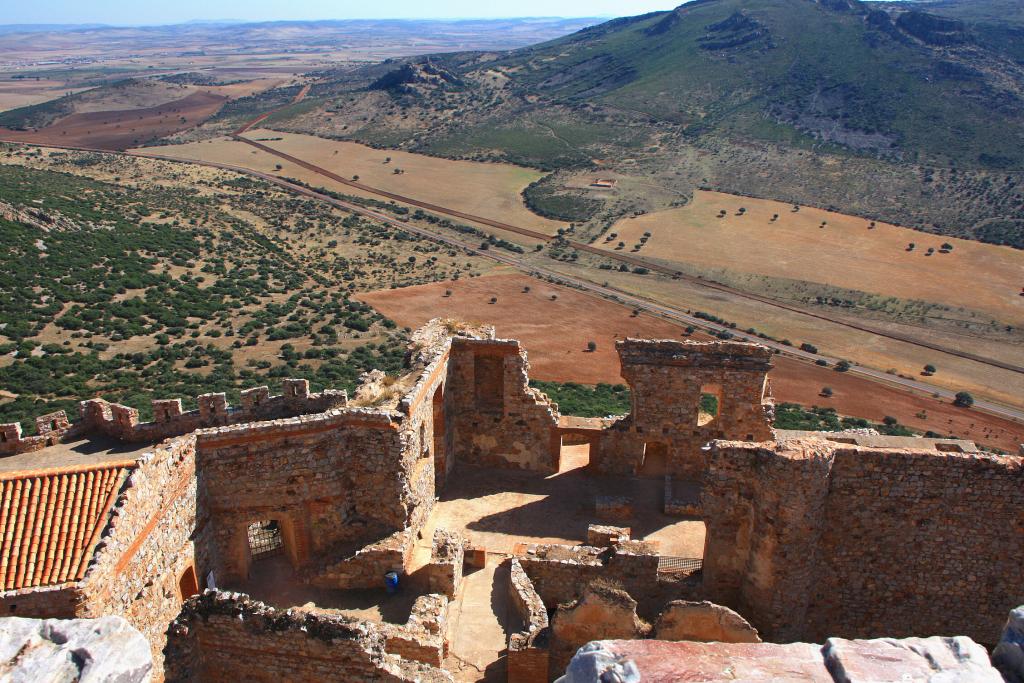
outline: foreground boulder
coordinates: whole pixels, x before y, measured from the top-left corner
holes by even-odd
[[[1024,683],[1024,605],[1012,610],[999,643],[993,652],[992,661],[1009,683]]]
[[[50,683],[76,682],[87,683],[144,683],[150,680],[153,667],[152,656],[148,641],[122,617],[107,616],[98,619],[46,620],[11,617],[0,619],[0,680],[13,683],[45,682]]]
[[[658,640],[610,640],[590,642],[581,648],[572,659],[559,683],[592,683],[596,681],[623,683],[673,683],[681,680],[690,683],[780,682],[799,683],[879,683],[886,681],[905,683],[1002,683],[1002,677],[990,664],[985,650],[968,637],[857,640],[831,639],[823,646],[811,644],[669,642]]]

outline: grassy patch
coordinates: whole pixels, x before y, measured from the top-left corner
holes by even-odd
[[[572,382],[562,383],[531,380],[529,385],[542,391],[558,404],[561,414],[583,417],[602,417],[628,413],[631,408],[631,394],[627,386],[620,384],[613,385],[604,383],[588,386]]]
[[[778,429],[818,431],[838,431],[857,428],[872,428],[885,435],[896,436],[915,436],[914,432],[907,427],[896,422],[889,422],[882,424],[872,423],[865,419],[840,416],[834,408],[813,406],[809,409],[794,403],[782,403],[776,407],[776,415],[774,427]]]

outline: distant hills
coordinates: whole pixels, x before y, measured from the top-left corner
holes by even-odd
[[[330,108],[297,117],[286,126],[450,156],[497,158],[567,172],[598,160],[630,159],[646,172],[659,173],[653,166],[686,165],[675,174],[681,191],[700,186],[784,198],[888,218],[927,229],[1024,245],[1020,232],[1024,200],[1024,3],[1001,0],[872,3],[855,0],[695,0],[670,11],[608,21],[549,42],[504,53],[460,53],[428,58],[455,80],[389,90],[402,115],[393,118],[369,86],[406,67],[396,62],[332,75],[314,91]],[[828,177],[840,187],[826,187],[818,163],[831,158]],[[708,155],[718,160],[694,170],[694,161]],[[413,126],[408,122],[419,116],[431,126]],[[748,176],[755,163],[761,180]],[[329,116],[334,126],[314,119]],[[868,189],[878,197],[865,202]]]

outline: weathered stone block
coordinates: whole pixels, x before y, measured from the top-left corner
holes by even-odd
[[[7,681],[76,681],[82,683],[147,683],[151,678],[153,662],[147,640],[122,617],[105,616],[97,619],[43,620],[11,617],[0,619],[0,679]]]

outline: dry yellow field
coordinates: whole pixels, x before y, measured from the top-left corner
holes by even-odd
[[[525,187],[543,176],[540,172],[507,164],[455,161],[399,151],[379,150],[355,143],[329,140],[312,136],[256,129],[246,133],[247,137],[347,178],[359,176],[360,182],[405,196],[553,235],[564,224],[537,216],[526,207],[520,194]],[[320,186],[346,194],[361,195],[359,191],[233,140],[220,138],[215,140],[163,147],[149,147],[139,151],[205,161],[212,161],[240,166],[263,172],[299,179],[314,186]]]
[[[61,97],[69,93],[81,92],[83,88],[70,87],[63,81],[58,80],[12,79],[6,79],[0,80],[0,112],[21,107],[37,104]]]
[[[881,222],[869,230],[869,220],[807,207],[794,212],[791,204],[698,190],[691,203],[684,207],[623,220],[612,229],[619,237],[600,246],[613,250],[620,240],[626,244],[622,252],[628,254],[646,231],[652,236],[636,255],[729,270],[819,283],[907,299],[917,299],[982,311],[1002,321],[1019,324],[1024,321],[1024,252],[1017,249],[928,234]],[[947,242],[955,247],[950,254],[938,253],[941,245]],[[906,251],[909,243],[916,243],[914,251]],[[932,256],[925,255],[929,247],[936,249]],[[747,209],[743,215],[736,215],[741,207]],[[718,218],[724,208],[726,216]]]

